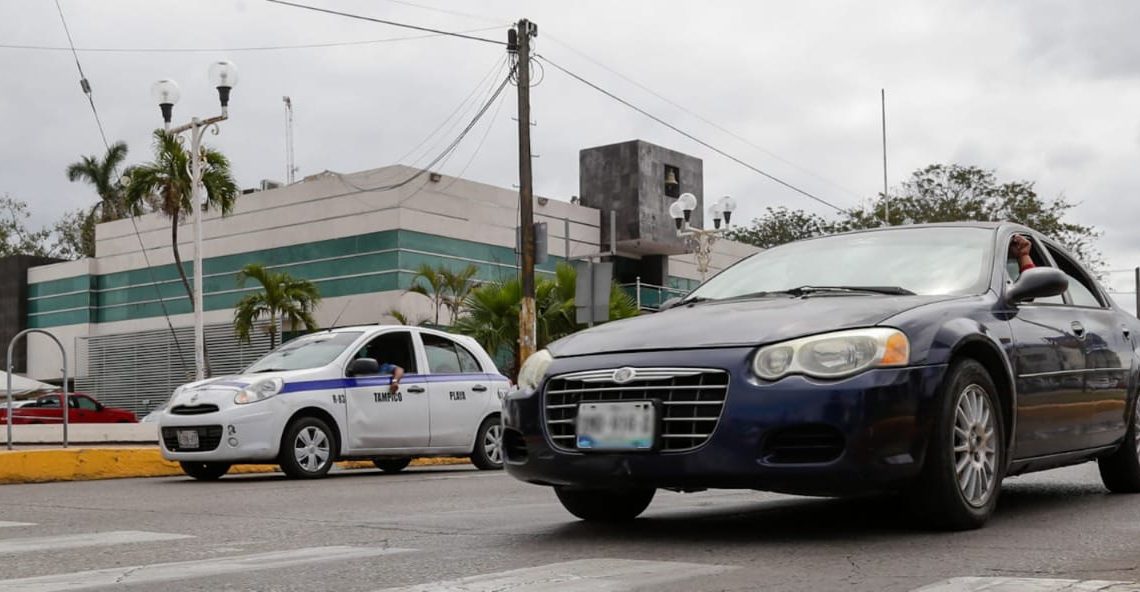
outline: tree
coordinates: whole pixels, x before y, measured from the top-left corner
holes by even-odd
[[[785,207],[772,208],[768,207],[765,214],[752,220],[749,226],[732,228],[726,231],[726,238],[755,245],[765,249],[785,243],[821,235],[833,231],[834,223],[816,214],[798,210],[791,210]]]
[[[116,174],[119,167],[126,158],[128,151],[127,145],[123,142],[117,142],[107,148],[104,158],[100,159],[96,156],[83,156],[80,160],[69,165],[66,170],[67,177],[71,182],[84,181],[93,186],[100,200],[89,212],[89,216],[97,216],[98,221],[106,222],[123,218],[131,214],[133,210],[128,205]]]
[[[95,214],[87,210],[79,209],[65,212],[52,228],[53,244],[47,249],[50,256],[73,260],[94,256],[95,252],[94,244],[95,240]]]
[[[256,320],[269,319],[270,348],[275,349],[278,330],[277,319],[281,319],[292,327],[301,324],[310,332],[320,328],[312,315],[321,299],[318,288],[311,281],[295,278],[285,272],[274,272],[259,264],[248,264],[237,273],[237,285],[244,288],[246,280],[252,279],[260,284],[262,290],[245,296],[237,303],[234,313],[234,329],[240,340],[246,343],[250,342],[250,334]]]
[[[146,204],[153,204],[161,212],[171,219],[171,245],[178,273],[190,299],[191,309],[194,305],[193,292],[184,270],[178,246],[178,228],[182,216],[192,211],[192,187],[190,171],[190,156],[177,137],[162,130],[155,130],[154,135],[155,161],[129,168],[127,172],[130,180],[126,190],[126,204],[131,212],[141,211]],[[202,182],[206,195],[204,209],[217,208],[225,215],[231,212],[239,192],[231,173],[229,160],[221,152],[203,147],[202,152]]]
[[[43,229],[34,232],[26,226],[30,216],[27,203],[4,194],[0,199],[0,256],[19,255],[52,256],[46,244],[51,234],[51,230]]]
[[[426,263],[422,263],[412,277],[411,284],[407,291],[423,295],[431,300],[434,311],[434,325],[439,326],[440,311],[443,306],[446,295],[446,282],[441,268],[435,268]],[[422,278],[426,285],[419,283]]]
[[[435,267],[423,262],[412,277],[412,284],[407,291],[423,295],[431,300],[434,310],[434,325],[439,326],[441,308],[449,310],[450,324],[454,325],[467,298],[476,285],[473,279],[479,269],[472,264],[457,272],[442,264]]]

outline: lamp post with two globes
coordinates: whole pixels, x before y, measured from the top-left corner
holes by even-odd
[[[209,80],[217,88],[222,114],[204,119],[193,117],[189,123],[171,128],[173,107],[180,97],[180,89],[173,80],[166,79],[155,82],[152,88],[152,95],[159,104],[167,133],[176,136],[188,130],[191,134],[190,159],[190,170],[192,193],[191,200],[194,229],[194,274],[193,297],[195,368],[195,380],[206,379],[206,369],[203,316],[202,223],[202,165],[201,142],[202,136],[207,129],[211,129],[215,135],[219,132],[218,123],[228,119],[228,105],[230,92],[237,82],[237,69],[231,62],[223,60],[212,64],[209,69]]]
[[[669,208],[670,216],[674,219],[677,230],[677,236],[685,239],[687,247],[694,252],[702,284],[706,279],[711,259],[711,250],[714,243],[727,229],[733,212],[736,208],[736,203],[733,198],[726,196],[717,201],[710,209],[714,225],[714,229],[693,228],[689,223],[692,211],[697,207],[697,199],[692,193],[684,193]],[[720,227],[723,218],[724,228]]]

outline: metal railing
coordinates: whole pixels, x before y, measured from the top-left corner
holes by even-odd
[[[645,283],[641,282],[640,277],[633,283],[620,284],[620,287],[628,293],[635,299],[639,310],[646,310],[655,311],[660,309],[661,304],[670,298],[684,296],[689,291],[676,288]]]

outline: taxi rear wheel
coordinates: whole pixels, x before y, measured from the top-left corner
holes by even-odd
[[[409,465],[412,459],[411,457],[404,457],[400,458],[374,458],[372,461],[377,468],[387,473],[393,473],[400,472]]]
[[[556,487],[555,492],[559,500],[567,511],[584,521],[605,522],[622,522],[635,519],[650,505],[656,490],[652,488],[621,490],[585,490]]]
[[[230,463],[206,462],[180,462],[181,468],[185,474],[197,480],[210,481],[217,480],[226,474],[231,467]]]
[[[479,470],[498,470],[503,468],[503,430],[500,416],[495,415],[484,419],[478,431],[474,449],[470,457],[471,461]]]
[[[315,417],[300,417],[291,422],[285,431],[279,456],[279,463],[284,473],[291,478],[302,479],[310,479],[324,477],[330,469],[334,461],[335,451],[334,439],[331,431],[325,422]]]

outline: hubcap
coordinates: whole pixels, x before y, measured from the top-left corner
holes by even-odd
[[[973,507],[981,507],[989,500],[996,486],[996,461],[995,418],[985,391],[979,385],[971,384],[962,391],[955,407],[955,420],[953,434],[953,449],[957,482],[964,499]]]
[[[324,432],[313,426],[308,426],[301,430],[295,441],[294,447],[296,460],[303,469],[309,472],[315,472],[321,469],[328,460],[330,455],[329,441]]]
[[[502,464],[502,427],[496,424],[491,426],[486,432],[483,444],[487,456],[494,464]]]

